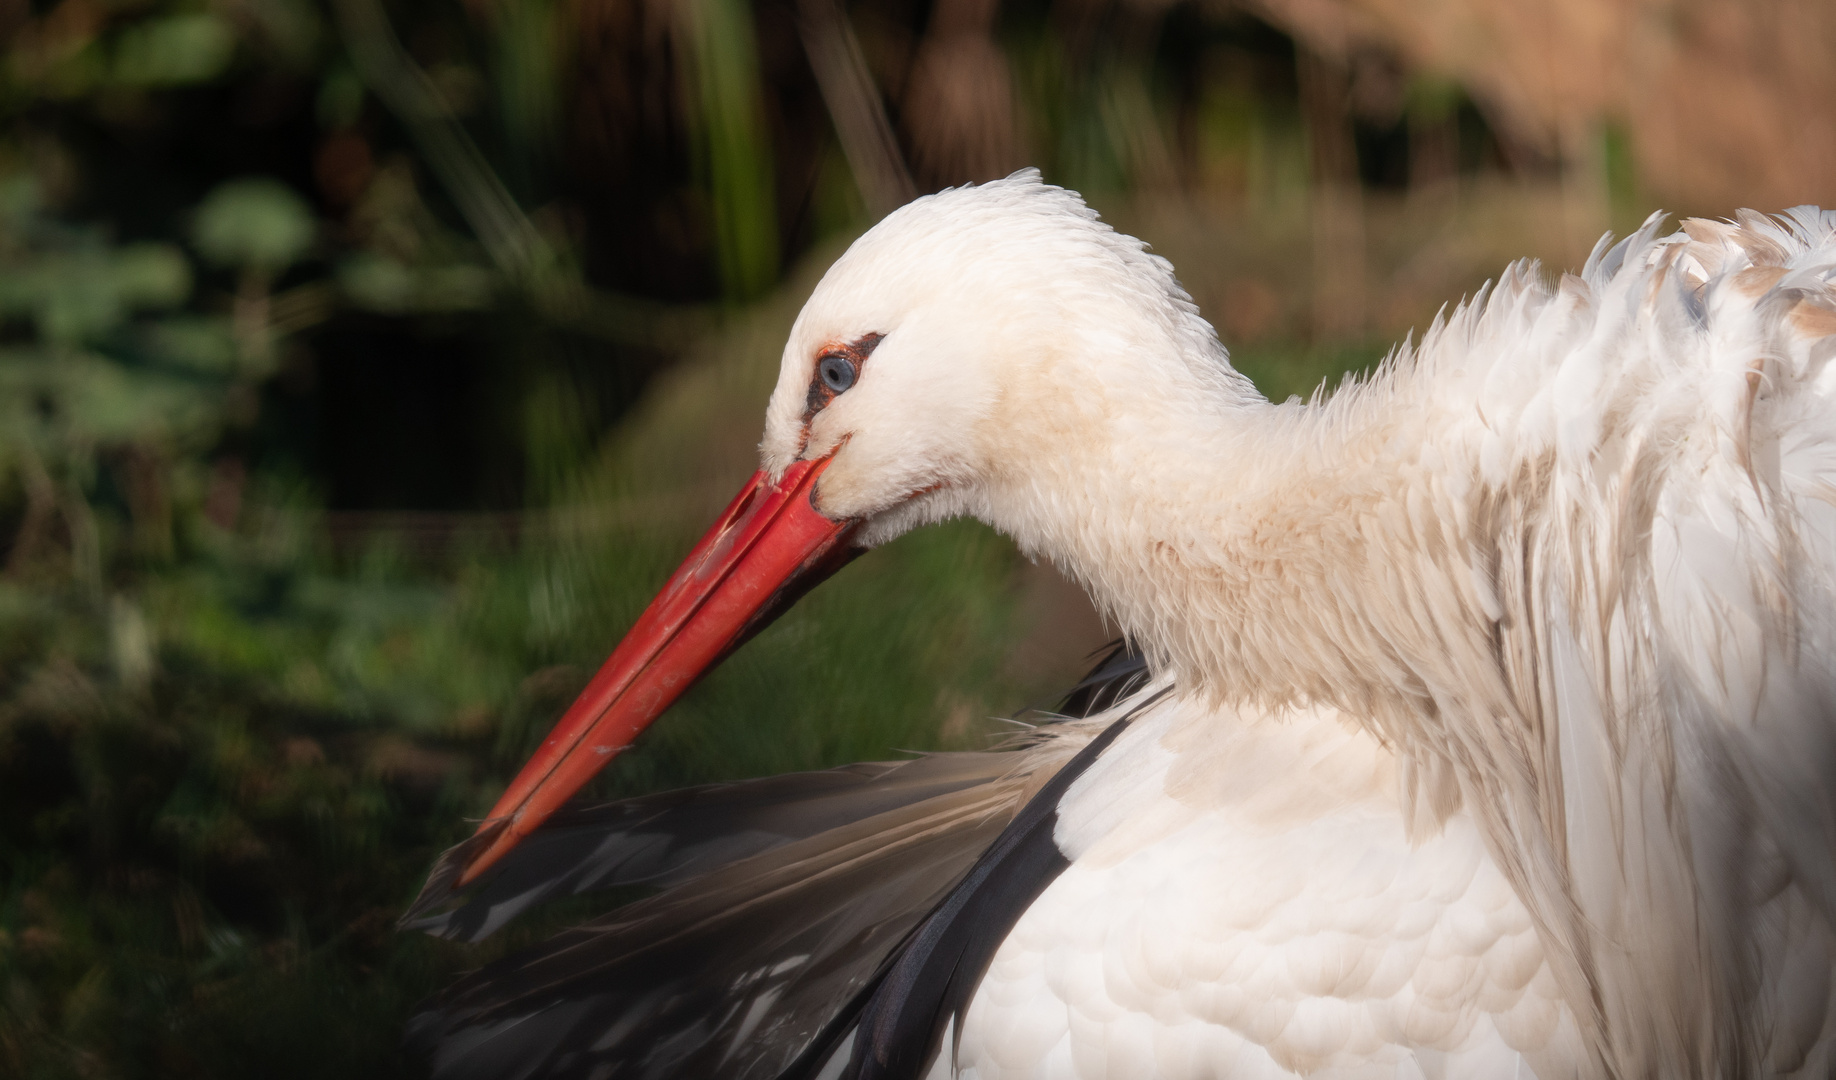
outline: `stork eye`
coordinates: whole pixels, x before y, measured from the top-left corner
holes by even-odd
[[[845,357],[834,355],[822,357],[818,366],[819,375],[824,385],[830,390],[838,394],[848,390],[854,383],[857,377],[857,372],[853,363]]]

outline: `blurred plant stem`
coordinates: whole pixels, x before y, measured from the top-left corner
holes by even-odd
[[[476,5],[474,11],[482,11],[495,41],[493,78],[504,135],[508,145],[507,164],[515,172],[526,197],[531,197],[538,183],[535,175],[552,168],[555,157],[563,79],[572,62],[572,47],[566,33],[569,8],[552,0],[500,0],[490,5]]]
[[[402,48],[378,0],[335,0],[334,5],[344,39],[359,73],[408,130],[496,267],[517,278],[532,282],[555,266],[557,255],[519,207],[463,127],[456,120],[425,73]]]
[[[68,537],[70,576],[92,594],[99,592],[101,580],[101,557],[93,513],[80,487],[68,479],[62,486],[52,477],[38,448],[30,438],[18,440],[14,446],[15,459],[20,469],[27,502],[23,517],[14,535],[7,565],[7,576],[18,578],[25,576],[47,546],[54,517],[61,517]]]
[[[559,325],[611,341],[644,346],[674,345],[717,322],[718,312],[698,305],[665,305],[612,294],[591,287],[531,221],[422,70],[403,49],[377,0],[334,0],[340,27],[358,72],[411,133],[428,164],[495,265],[535,313]],[[514,104],[523,137],[537,138],[540,91],[528,90]],[[772,280],[760,277],[756,243],[741,242],[738,249],[749,254],[749,281]],[[771,274],[775,276],[776,246],[770,246]],[[537,12],[522,17],[538,20]]]
[[[734,300],[755,297],[779,277],[779,255],[770,148],[760,110],[761,90],[751,11],[745,0],[678,0],[677,9],[691,80],[692,122],[696,130],[700,169],[704,172],[712,206],[717,262],[725,292]]]
[[[1349,79],[1344,62],[1301,47],[1296,56],[1301,108],[1307,127],[1311,182],[1313,305],[1312,324],[1314,340],[1324,342],[1354,338],[1365,330],[1366,270],[1364,211],[1349,103]]]
[[[837,0],[798,0],[799,28],[805,50],[844,154],[864,203],[876,220],[916,197],[916,190],[884,108],[882,97],[844,10]]]

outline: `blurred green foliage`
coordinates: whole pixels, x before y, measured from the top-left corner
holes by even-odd
[[[192,241],[202,256],[220,265],[270,273],[280,272],[303,256],[314,241],[315,223],[309,206],[285,185],[265,177],[231,181],[216,188],[197,209]]]
[[[273,325],[247,322],[250,305],[272,307],[264,284],[305,251],[313,232],[297,198],[270,182],[233,180],[211,192],[191,220],[195,247],[242,275],[226,314],[187,310],[194,268],[176,244],[110,244],[99,231],[59,227],[20,193],[5,220],[5,305],[17,339],[0,357],[6,415],[0,473],[12,512],[8,572],[0,581],[0,1074],[25,1077],[401,1075],[394,1039],[411,1003],[486,954],[394,932],[393,921],[435,852],[461,837],[667,572],[710,511],[666,502],[683,476],[632,465],[616,450],[582,473],[577,448],[548,460],[558,501],[514,521],[458,530],[433,556],[382,533],[342,549],[310,495],[211,455],[273,363]],[[962,526],[923,535],[852,568],[700,688],[646,747],[609,770],[604,795],[865,758],[937,745],[941,686],[972,701],[998,697],[1014,554],[982,529]],[[624,441],[648,449],[696,435],[679,425]],[[540,431],[566,425],[567,397],[528,417]],[[692,396],[752,412],[757,398]],[[761,371],[771,358],[755,349],[741,359]]]
[[[692,45],[690,62],[694,70],[695,115],[699,118],[698,150],[710,193],[720,273],[729,296],[755,297],[775,281],[779,264],[769,144],[760,109],[759,73],[750,11],[744,0],[684,0]]]
[[[484,538],[431,573],[378,546],[351,565],[310,550],[310,516],[277,512],[245,536],[216,536],[178,567],[136,575],[134,589],[101,601],[78,589],[0,587],[0,865],[0,1069],[17,1076],[168,1075],[400,1075],[393,1040],[410,1005],[453,973],[490,955],[392,931],[432,854],[461,835],[575,691],[684,546],[683,533],[652,527],[529,543],[515,554]],[[701,686],[640,751],[620,760],[598,787],[605,795],[866,758],[937,745],[940,685],[962,694],[995,685],[1012,611],[1003,594],[1014,556],[983,529],[963,525],[923,535],[853,567]]]

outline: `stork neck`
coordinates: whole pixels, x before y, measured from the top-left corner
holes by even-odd
[[[1397,556],[1406,539],[1391,530],[1410,497],[1403,484],[1409,463],[1397,461],[1396,416],[1361,424],[1350,411],[1257,400],[1189,400],[1162,413],[1154,423],[1117,428],[1109,444],[1091,447],[1059,498],[1072,509],[1065,529],[1041,548],[1083,582],[1106,613],[1185,685],[1216,699],[1254,700],[1268,706],[1313,700],[1368,713],[1372,696],[1396,696],[1395,665],[1379,655],[1365,586],[1377,559]],[[1361,594],[1363,604],[1342,601]]]

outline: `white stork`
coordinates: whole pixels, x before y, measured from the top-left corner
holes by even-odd
[[[792,328],[766,421],[761,471],[664,590],[479,830],[437,868],[417,915],[469,888],[471,901],[422,925],[476,938],[543,895],[638,881],[655,895],[463,982],[415,1021],[440,1076],[948,1076],[998,1078],[1733,1077],[1836,1075],[1836,255],[1836,215],[1809,209],[1659,233],[1658,218],[1553,284],[1522,262],[1363,379],[1312,402],[1269,403],[1239,373],[1164,261],[1031,172],[914,201],[870,230],[830,269]],[[1147,674],[1118,656],[1073,712],[1013,749],[778,778],[551,814],[702,672],[855,551],[958,514],[976,516],[1075,577],[1146,659]]]

